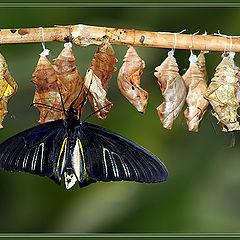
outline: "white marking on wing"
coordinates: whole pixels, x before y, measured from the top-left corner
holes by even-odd
[[[38,146],[40,147],[41,145],[41,154],[40,167],[40,172],[43,172],[43,164],[44,150],[44,143],[42,143]]]
[[[36,146],[35,149],[32,162],[31,167],[31,171],[34,171],[36,167],[36,164],[39,151],[39,146]]]
[[[135,165],[130,161],[128,161],[129,163],[132,167],[135,173],[136,178],[140,177],[139,176],[138,171],[136,169]],[[130,173],[129,172],[129,174],[130,174]]]
[[[31,150],[29,151],[25,154],[25,156],[22,164],[22,168],[26,168],[26,167],[28,160],[29,155]]]
[[[80,167],[81,163],[81,153],[79,144],[78,139],[77,139],[75,144],[73,152],[72,159],[73,170],[77,177],[80,182],[81,165]]]
[[[125,176],[130,178],[130,173],[127,165],[124,160],[125,159],[122,159],[119,155],[114,153],[113,156],[115,155],[119,157],[117,158],[120,158],[120,163],[121,161],[124,170]]]
[[[103,156],[105,171],[105,176],[107,179],[108,173],[108,169],[106,159],[106,151],[109,156],[111,159],[110,153],[108,149],[103,147]]]
[[[112,164],[114,172],[114,176],[118,178],[119,178],[119,173],[117,165],[115,160],[113,156],[114,156],[115,153],[113,152],[111,152],[110,156],[111,154],[111,162],[114,164]]]
[[[114,177],[118,177],[119,176],[117,167],[116,163],[111,154],[110,152],[109,157],[110,155],[110,159],[112,166]]]

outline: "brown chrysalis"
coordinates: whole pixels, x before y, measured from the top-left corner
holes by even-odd
[[[67,94],[66,91],[58,80],[57,75],[52,65],[49,61],[46,56],[42,55],[39,60],[36,67],[35,71],[32,76],[35,77],[31,80],[35,85],[35,94],[33,102],[35,103],[35,107],[37,107],[40,112],[40,118],[39,123],[43,123],[59,119],[65,118],[63,111],[58,110],[56,109],[52,109],[44,105],[51,106],[55,108],[63,109],[60,95],[59,90],[64,97]]]
[[[73,107],[78,106],[80,107],[80,103],[82,102],[83,98],[83,91],[80,94],[82,84],[83,84],[83,81],[81,76],[77,69],[75,58],[73,54],[72,47],[71,43],[64,43],[64,48],[57,58],[53,60],[53,67],[56,72],[58,79],[58,81],[64,90],[62,94],[65,109],[69,109],[70,106],[72,102],[76,99],[77,99]]]
[[[91,67],[87,71],[84,81],[85,87],[85,92],[88,92],[88,98],[95,112],[101,108],[103,108],[95,114],[99,119],[105,119],[108,113],[113,105],[106,97],[107,93],[107,88],[109,81],[111,78],[111,74],[117,70],[114,66],[117,60],[114,56],[114,51],[109,41],[109,37],[104,37],[102,45],[98,49],[94,55],[94,57],[91,63]],[[109,105],[104,108],[103,107]]]
[[[123,64],[119,71],[118,78],[117,80],[119,88],[121,92],[136,109],[140,112],[144,113],[145,109],[146,109],[148,97],[148,93],[140,87],[140,79],[143,71],[142,71],[145,66],[145,62],[139,57],[137,53],[133,47],[129,47],[125,56],[124,55]]]

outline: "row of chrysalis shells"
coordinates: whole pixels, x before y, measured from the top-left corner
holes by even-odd
[[[41,54],[33,75],[32,81],[35,85],[35,93],[33,102],[40,112],[40,118],[39,123],[43,123],[59,119],[62,119],[66,117],[63,110],[63,105],[65,110],[69,109],[70,105],[74,102],[74,107],[79,111],[84,109],[84,92],[85,92],[98,118],[105,119],[113,104],[107,98],[107,90],[108,84],[111,78],[111,74],[117,70],[114,64],[118,61],[114,56],[114,51],[110,43],[108,37],[104,37],[101,45],[97,50],[86,73],[84,81],[77,69],[77,65],[73,54],[71,42],[64,44],[64,48],[57,58],[53,60],[53,65],[48,59],[45,54]],[[130,47],[124,59],[124,62],[118,76],[118,84],[120,89],[123,94],[140,112],[144,112],[147,104],[148,93],[140,88],[140,79],[145,63],[137,54],[133,47]],[[0,54],[0,92],[1,96],[0,101],[0,125],[7,112],[7,103],[9,98],[16,92],[17,86],[10,74],[5,60]]]
[[[186,100],[187,107],[184,113],[187,123],[189,131],[197,132],[199,124],[207,108],[209,101],[214,111],[213,114],[222,125],[225,132],[229,131],[240,130],[239,122],[237,121],[238,115],[237,110],[239,106],[240,96],[239,71],[234,62],[234,53],[224,53],[222,56],[222,60],[218,66],[209,86],[207,86],[207,76],[205,62],[204,52],[200,52],[197,58],[193,53],[189,58],[190,62],[190,66],[183,76],[180,75],[176,60],[172,54],[170,54],[161,65],[155,68],[156,72],[153,74],[157,77],[163,96],[163,102],[157,109],[161,121],[164,127],[168,129],[172,129],[173,122],[179,114]]]
[[[106,99],[107,91],[107,87],[108,83],[111,78],[111,73],[116,70],[113,65],[117,61],[114,57],[114,51],[106,38],[95,54],[91,63],[91,67],[88,69],[84,81],[77,69],[77,66],[70,43],[65,44],[64,48],[57,58],[53,60],[53,64],[52,65],[45,55],[41,55],[35,71],[33,74],[33,81],[35,85],[35,93],[34,102],[40,113],[40,118],[39,123],[42,123],[54,120],[66,118],[63,110],[63,105],[66,111],[70,106],[74,101],[73,107],[80,111],[82,111],[85,104],[81,104],[84,100],[84,91],[88,93],[87,95],[95,112],[106,105],[110,105],[96,113],[99,118],[105,119],[107,114],[113,105]],[[47,108],[46,105],[55,107],[53,108]]]
[[[172,51],[161,65],[155,68],[156,72],[153,74],[157,77],[162,93],[163,99],[163,103],[157,107],[157,111],[164,128],[171,129],[174,121],[178,116],[186,101],[187,107],[184,112],[189,131],[197,132],[201,120],[207,108],[209,101],[212,106],[214,111],[213,115],[222,123],[224,131],[240,130],[237,111],[239,106],[240,96],[239,72],[234,62],[234,56],[232,53],[228,54],[224,54],[221,63],[217,66],[215,74],[209,86],[207,86],[207,76],[204,52],[200,52],[199,56],[191,55],[189,68],[183,76],[180,75],[177,63]],[[64,44],[64,48],[57,58],[53,60],[53,64],[49,61],[45,55],[41,55],[34,72],[32,81],[35,85],[35,93],[34,100],[35,106],[40,110],[40,118],[39,123],[44,123],[46,122],[65,118],[63,107],[67,110],[73,102],[78,111],[83,111],[84,103],[82,104],[85,92],[98,118],[105,119],[113,105],[107,98],[107,90],[108,84],[111,78],[111,74],[117,70],[114,64],[118,61],[114,56],[114,51],[109,41],[109,37],[104,37],[101,45],[97,50],[86,73],[84,80],[77,69],[77,66],[70,43]],[[124,57],[123,62],[118,74],[117,81],[120,91],[139,112],[144,113],[147,105],[148,93],[140,87],[140,79],[146,64],[138,55],[136,51],[133,47],[129,47]],[[8,99],[17,91],[17,86],[10,74],[8,70],[6,62],[2,55],[0,55],[0,128],[7,111],[7,105]]]
[[[78,71],[75,59],[71,47],[70,43],[65,44],[65,47],[57,58],[53,60],[53,64],[52,65],[45,55],[40,56],[35,72],[33,74],[33,82],[35,85],[35,93],[34,100],[35,106],[40,110],[40,118],[39,123],[41,123],[64,118],[65,116],[62,110],[62,105],[67,111],[74,99],[78,99],[74,104],[78,111],[80,111],[81,103],[84,99],[83,92],[85,92],[98,118],[105,119],[113,105],[107,98],[107,92],[108,84],[111,78],[111,74],[117,70],[114,64],[118,61],[114,56],[114,51],[109,41],[109,37],[104,37],[101,45],[97,50],[91,62],[91,66],[87,69],[84,81],[83,79]],[[145,63],[137,54],[134,48],[130,47],[128,50],[118,75],[118,86],[123,95],[136,107],[139,112],[144,112],[147,104],[148,93],[140,87],[140,79]],[[55,108],[50,108],[46,106],[52,106]]]

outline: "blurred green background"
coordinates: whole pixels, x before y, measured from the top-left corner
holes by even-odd
[[[240,232],[240,154],[239,145],[240,139],[236,138],[236,147],[229,148],[233,134],[224,134],[208,110],[201,123],[199,133],[189,133],[182,112],[177,119],[171,131],[163,129],[155,108],[162,102],[161,91],[153,74],[155,69],[167,56],[168,49],[136,47],[138,53],[147,64],[142,77],[142,87],[149,92],[149,100],[147,109],[144,115],[138,113],[130,103],[123,97],[118,89],[116,80],[118,72],[112,73],[112,79],[109,85],[108,98],[114,105],[106,120],[102,121],[93,116],[89,121],[116,132],[132,140],[153,152],[166,164],[169,170],[169,181],[158,184],[144,184],[127,182],[97,183],[81,189],[77,185],[68,192],[62,184],[61,188],[49,179],[23,173],[12,173],[0,170],[0,232],[29,232],[110,233],[148,233],[219,232]],[[119,8],[102,7],[96,8],[0,8],[0,16],[1,28],[49,27],[56,25],[83,24],[154,31],[163,31],[178,32],[186,28],[188,33],[199,31],[201,35],[206,31],[211,35],[219,30],[224,34],[239,36],[240,8],[129,8],[125,7]],[[37,124],[39,113],[35,108],[29,108],[34,96],[34,85],[30,82],[42,49],[41,42],[40,43],[22,44],[0,45],[0,50],[6,59],[11,73],[19,85],[18,93],[10,100],[9,108],[0,137],[1,141],[21,131]],[[80,73],[84,76],[97,46],[85,47],[73,46],[74,52]],[[213,76],[216,67],[221,60],[221,52],[211,52],[206,55],[208,78]],[[188,58],[190,53],[186,50],[176,50],[175,55],[182,75],[189,66]],[[63,43],[46,43],[46,47],[51,50],[49,58],[51,60],[57,57],[63,47]],[[119,61],[116,65],[119,70],[127,48],[126,46],[114,46],[116,57]],[[88,106],[85,110],[86,115],[92,111]],[[234,58],[239,64],[239,54]]]

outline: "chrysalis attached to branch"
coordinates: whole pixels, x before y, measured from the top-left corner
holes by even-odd
[[[63,111],[58,110],[56,109],[52,109],[46,106],[40,105],[43,104],[56,108],[63,109],[59,91],[59,89],[62,95],[66,95],[67,93],[58,80],[57,75],[53,67],[49,61],[45,56],[41,56],[36,67],[35,71],[32,76],[34,77],[32,81],[35,85],[35,94],[34,99],[35,107],[37,107],[40,112],[40,118],[39,123],[43,123],[59,119],[65,118]]]
[[[237,110],[239,106],[239,103],[237,99],[238,79],[236,75],[237,73],[236,67],[233,58],[235,54],[230,52],[228,56],[223,56],[223,59],[219,65],[217,66],[216,71],[210,85],[209,86],[205,95],[205,98],[209,100],[215,112],[214,116],[222,123],[224,132],[238,130],[240,130],[239,122],[237,120],[238,117]]]
[[[133,47],[130,47],[124,57],[123,62],[124,62],[122,66],[119,71],[118,78],[117,82],[120,90],[124,96],[128,99],[130,103],[134,105],[138,111],[144,113],[145,109],[147,105],[148,95],[148,93],[140,87],[140,80],[142,73],[142,69],[145,68],[145,63],[138,55]]]
[[[105,37],[102,44],[94,55],[94,57],[91,63],[91,67],[87,71],[84,81],[85,87],[85,91],[88,92],[88,97],[94,110],[95,111],[107,105],[109,105],[108,107],[104,108],[96,113],[97,117],[101,119],[105,119],[108,113],[113,105],[106,97],[107,93],[107,88],[109,81],[111,78],[111,73],[117,70],[113,65],[118,61],[114,56],[114,51],[109,41],[109,37]]]
[[[204,53],[201,52],[197,59],[196,55],[191,55],[189,59],[190,61],[190,66],[186,73],[183,76],[188,93],[186,98],[186,102],[188,106],[186,110],[184,111],[184,115],[186,119],[189,131],[198,132],[198,127],[199,123],[203,116],[206,110],[208,105],[208,101],[204,98],[204,94],[206,93],[207,87],[207,81],[206,77],[207,77],[205,66],[205,62]]]
[[[7,104],[9,99],[17,90],[17,85],[10,73],[6,62],[3,56],[0,53],[0,128],[3,128],[2,123],[4,118],[8,111],[7,110]]]
[[[53,67],[55,70],[58,78],[58,82],[60,82],[60,85],[64,88],[64,92],[63,93],[61,92],[63,99],[65,109],[69,109],[70,106],[73,101],[77,98],[77,99],[73,107],[77,106],[82,102],[83,98],[83,90],[80,95],[81,96],[78,96],[81,90],[81,85],[82,87],[83,82],[82,78],[77,69],[75,58],[72,51],[72,47],[71,43],[64,43],[64,48],[57,58],[53,60]]]
[[[178,71],[179,71],[177,63],[175,57],[170,54],[161,65],[155,68],[156,72],[153,74],[158,78],[158,82],[160,86],[162,92],[163,98],[163,103],[157,107],[157,109],[159,116],[164,128],[171,129],[174,121],[177,117],[181,110],[185,102],[186,94],[187,94],[186,87],[183,80]]]

